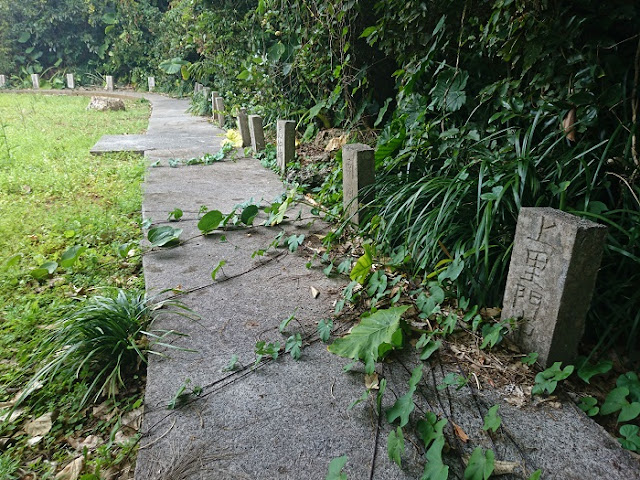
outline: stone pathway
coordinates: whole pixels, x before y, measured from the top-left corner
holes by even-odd
[[[144,256],[144,272],[149,295],[174,287],[189,293],[179,298],[200,315],[199,321],[167,316],[156,321],[155,328],[174,329],[189,336],[176,339],[173,345],[196,351],[166,350],[166,357],[152,356],[149,361],[143,430],[135,480],[256,479],[324,479],[331,459],[346,454],[349,458],[344,470],[350,480],[371,479],[420,479],[425,462],[423,449],[409,425],[405,430],[406,446],[401,469],[389,461],[385,445],[390,428],[385,419],[378,423],[373,402],[367,400],[348,410],[348,405],[365,391],[361,367],[347,374],[341,370],[348,362],[327,352],[325,345],[313,338],[318,320],[330,316],[343,283],[327,278],[318,268],[306,269],[306,257],[280,249],[252,259],[253,251],[266,248],[280,231],[306,235],[308,239],[324,233],[326,226],[312,220],[302,207],[301,220],[284,222],[280,227],[229,231],[201,237],[196,226],[201,205],[224,212],[251,198],[264,204],[284,192],[280,180],[252,158],[239,158],[210,165],[166,167],[166,158],[190,158],[217,151],[222,132],[201,119],[185,114],[186,101],[145,94],[154,103],[148,134],[127,143],[144,151],[148,159],[161,165],[147,170],[143,215],[155,225],[165,223],[169,212],[178,207],[185,213],[180,222],[171,225],[184,229],[182,239],[191,239],[177,248],[155,251]],[[430,410],[450,421],[445,430],[451,447],[444,460],[450,467],[449,478],[463,478],[464,458],[477,446],[494,449],[497,460],[508,462],[504,479],[525,479],[539,467],[545,479],[640,479],[639,463],[569,400],[562,401],[560,408],[544,403],[517,408],[504,400],[515,387],[477,389],[474,381],[458,391],[436,388],[448,371],[459,372],[454,365],[436,364],[434,368],[424,365],[424,375],[415,396],[416,408],[413,417]],[[279,323],[292,314],[296,316],[287,329],[309,339],[298,362],[285,355],[252,369],[256,341],[285,343],[286,337],[278,332]],[[391,363],[378,366],[378,373],[389,381],[383,405],[387,407],[407,391],[408,379],[417,359],[407,355]],[[184,382],[203,388],[201,395],[179,409],[166,409]],[[504,425],[492,436],[482,430],[484,414],[497,402]],[[240,370],[223,372],[233,354],[239,357]],[[454,423],[470,437],[466,444],[452,432]],[[211,271],[222,260],[228,262],[212,283]],[[315,300],[310,292],[312,286],[321,293]],[[103,138],[99,145],[108,145],[114,138]],[[299,208],[294,208],[290,217],[297,218]],[[345,323],[335,327],[344,332]]]

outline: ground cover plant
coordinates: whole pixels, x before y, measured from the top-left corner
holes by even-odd
[[[123,413],[140,404],[140,385],[104,375],[92,390],[91,380],[76,381],[76,373],[84,380],[87,369],[93,368],[92,362],[76,363],[73,372],[62,368],[55,379],[45,376],[25,390],[27,384],[48,354],[78,333],[58,328],[65,318],[71,318],[78,326],[80,318],[71,314],[90,297],[116,298],[114,305],[126,308],[135,307],[143,286],[139,253],[141,192],[144,164],[142,157],[128,154],[92,156],[87,152],[102,134],[141,133],[146,127],[149,111],[147,101],[127,101],[127,111],[113,112],[87,111],[88,97],[1,94],[0,100],[0,228],[0,398],[4,422],[0,426],[0,440],[3,445],[0,464],[0,478],[48,478],[78,456],[87,448],[85,472],[92,472],[96,468],[106,470],[117,462],[126,463],[128,433],[121,432],[109,442],[109,435],[115,435]],[[83,400],[93,402],[97,395],[100,403],[91,408],[82,405]],[[131,292],[119,298],[114,291],[119,286]],[[86,309],[83,328],[91,329],[90,316]],[[112,393],[111,400],[103,402],[106,397],[99,393]],[[61,343],[51,343],[57,337],[64,337]],[[26,397],[20,405],[15,404],[20,397]]]

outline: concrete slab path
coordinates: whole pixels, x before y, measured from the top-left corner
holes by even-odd
[[[148,367],[143,430],[135,476],[136,480],[241,479],[324,479],[331,459],[347,454],[345,472],[350,480],[420,479],[425,464],[424,451],[415,432],[416,420],[429,410],[447,419],[445,461],[450,467],[449,478],[463,478],[466,459],[475,447],[491,448],[500,462],[501,479],[526,479],[539,468],[544,479],[573,480],[596,479],[627,480],[640,478],[639,462],[568,399],[516,407],[507,401],[518,385],[496,388],[471,382],[461,389],[436,389],[448,372],[460,373],[458,366],[438,361],[423,365],[424,374],[414,397],[416,408],[405,431],[406,445],[401,469],[388,460],[386,444],[390,426],[377,418],[373,397],[348,410],[348,405],[365,391],[362,369],[344,373],[345,360],[330,354],[315,335],[318,320],[330,317],[344,282],[328,278],[317,268],[307,269],[305,255],[272,248],[265,256],[251,257],[254,250],[265,249],[282,230],[287,235],[304,233],[308,240],[325,233],[326,225],[312,219],[305,208],[292,208],[290,218],[277,228],[255,227],[199,236],[197,225],[201,206],[226,212],[250,198],[264,205],[285,191],[277,176],[261,167],[255,159],[239,158],[210,165],[167,167],[167,158],[187,159],[218,151],[223,132],[205,120],[185,113],[188,102],[144,93],[154,106],[147,134],[125,139],[104,138],[98,150],[127,149],[144,152],[150,163],[161,165],[147,169],[142,216],[157,225],[165,223],[169,212],[178,207],[185,213],[180,222],[171,224],[183,229],[184,244],[175,248],[150,252],[143,259],[148,294],[154,295],[170,287],[186,293],[178,297],[201,316],[197,321],[175,316],[160,316],[154,328],[173,329],[189,336],[176,338],[173,345],[192,351],[165,349],[165,357],[151,356]],[[378,374],[389,382],[382,404],[386,409],[405,393],[411,370],[417,363],[415,356],[406,353],[392,363],[378,365]],[[253,368],[256,341],[284,343],[291,333],[300,333],[306,341],[300,361],[284,355]],[[482,429],[483,417],[493,404],[500,404],[501,428],[491,436]],[[166,408],[184,384],[203,389],[180,409]],[[240,368],[226,373],[224,369],[233,355],[237,355]],[[213,282],[210,273],[222,259],[228,262]],[[281,321],[295,314],[284,336],[277,329]],[[335,334],[345,333],[348,321],[336,321]],[[321,293],[316,299],[311,294],[311,286]]]

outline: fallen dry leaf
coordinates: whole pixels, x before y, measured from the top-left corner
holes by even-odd
[[[469,439],[469,437],[463,429],[458,425],[452,421],[451,422],[451,423],[454,429],[454,432],[463,443],[467,443]]]
[[[114,409],[107,404],[107,401],[97,406],[92,408],[92,416],[97,418],[103,420],[109,421],[116,413]]]
[[[122,425],[130,428],[136,431],[140,430],[142,422],[143,414],[143,407],[140,407],[127,413],[122,416],[121,423]]]
[[[31,447],[39,443],[44,437],[42,436],[36,436],[29,438],[26,443],[30,447]]]
[[[494,460],[494,470],[492,474],[496,476],[501,475],[513,474],[522,467],[520,463],[516,462],[496,460]]]
[[[12,411],[8,410],[0,415],[0,423],[5,422],[8,418],[8,422],[11,423],[18,419],[24,412],[24,409],[19,408]]]
[[[365,388],[368,390],[375,389],[379,389],[379,381],[378,374],[374,372],[373,374],[369,375],[370,374],[365,374]]]
[[[77,480],[84,466],[84,456],[79,456],[71,462],[62,470],[55,475],[55,480]]]
[[[67,439],[67,443],[71,446],[76,450],[81,451],[85,448],[89,450],[94,450],[101,442],[102,444],[102,439],[96,435],[90,435],[83,439],[77,439],[72,437]]]
[[[46,435],[51,430],[52,426],[52,414],[53,413],[49,412],[33,420],[25,425],[24,429],[27,434],[33,437]]]
[[[312,286],[310,287],[312,296],[314,299],[318,297],[320,293],[317,289]]]
[[[325,148],[326,153],[327,152],[331,152],[337,150],[338,150],[343,147],[346,143],[348,139],[347,135],[343,135],[341,136],[332,138],[327,144]]]

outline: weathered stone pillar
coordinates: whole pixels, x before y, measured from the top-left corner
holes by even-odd
[[[251,139],[251,143],[254,153],[257,153],[265,149],[265,143],[262,117],[258,115],[249,115],[248,119],[249,121],[249,127]]]
[[[290,120],[277,120],[277,162],[278,168],[281,174],[286,174],[286,165],[291,162],[292,162],[295,156],[295,122]]]
[[[557,361],[572,362],[577,354],[577,348],[583,334],[586,314],[589,308],[607,232],[606,227],[552,208],[522,208],[519,213],[509,271],[503,302],[502,319],[515,318],[521,319],[514,333],[514,338],[525,352],[538,352],[538,362],[547,367]]]
[[[108,75],[107,77],[106,75],[106,85],[105,89],[110,92],[114,91],[114,83],[113,76]]]
[[[6,75],[0,75],[0,88],[6,87]]]
[[[203,85],[197,82],[194,85],[194,93],[196,93],[202,90]]]
[[[346,217],[358,226],[365,210],[364,206],[373,199],[373,193],[372,186],[375,180],[375,160],[374,149],[364,144],[346,144],[342,150],[343,172],[343,203]]]
[[[206,101],[209,101],[209,93],[211,89],[208,87],[203,87],[202,90],[203,95]]]
[[[31,74],[32,86],[33,84],[33,89],[37,89],[36,90],[40,88],[39,75],[40,74]]]
[[[242,139],[242,147],[246,147],[251,145],[251,135],[249,129],[249,123],[247,114],[246,109],[242,108],[238,111],[237,121],[238,129]]]
[[[215,100],[215,112],[214,110],[216,120],[219,126],[223,128],[225,123],[224,108],[225,108],[224,101],[223,97],[216,97]]]
[[[155,77],[151,76],[149,77],[148,78],[148,90],[149,92],[153,92],[155,89]]]
[[[67,88],[70,89],[74,89],[75,87],[74,75],[70,73],[68,73],[67,75],[66,73],[66,78]]]

